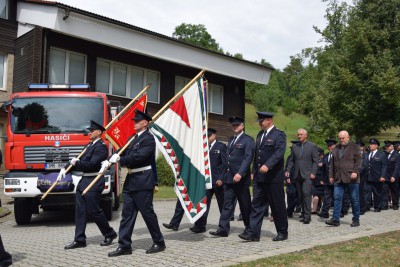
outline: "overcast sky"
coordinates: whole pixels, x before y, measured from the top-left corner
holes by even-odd
[[[124,22],[171,37],[175,27],[182,23],[199,24],[204,24],[208,31],[224,50],[232,54],[241,53],[247,60],[260,62],[264,58],[276,68],[282,69],[290,62],[290,56],[300,53],[303,48],[321,46],[320,37],[313,29],[313,25],[322,29],[327,25],[324,16],[327,5],[320,0],[206,0],[200,1],[188,0],[59,0],[55,1]]]

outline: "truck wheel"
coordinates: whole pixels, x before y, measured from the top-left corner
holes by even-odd
[[[33,211],[32,207],[33,201],[31,198],[15,198],[14,201],[14,213],[16,222],[18,225],[22,225],[29,224],[31,221]]]
[[[102,199],[101,206],[105,215],[108,221],[112,219],[112,212],[113,208],[112,203],[112,198],[110,197],[106,197]]]

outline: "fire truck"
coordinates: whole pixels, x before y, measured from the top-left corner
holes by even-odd
[[[33,214],[39,214],[39,207],[45,211],[75,207],[75,192],[77,185],[83,174],[75,171],[72,172],[73,185],[68,192],[52,192],[44,200],[40,200],[45,191],[38,186],[39,177],[53,172],[58,172],[73,158],[78,156],[90,141],[88,128],[91,119],[103,125],[107,125],[111,118],[111,114],[115,112],[115,108],[111,108],[104,93],[92,92],[87,84],[71,85],[39,84],[30,84],[28,92],[13,93],[3,107],[8,113],[8,121],[4,155],[5,167],[9,172],[4,175],[4,195],[14,198],[14,210],[15,220],[18,225],[29,224]],[[118,165],[113,165],[105,174],[105,182],[101,205],[108,220],[112,219],[112,210],[118,210],[121,182],[119,169]],[[111,144],[106,140],[110,155],[113,153]]]

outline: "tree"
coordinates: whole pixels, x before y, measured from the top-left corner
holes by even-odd
[[[214,51],[223,53],[223,50],[216,41],[207,31],[206,27],[201,24],[196,25],[194,24],[189,24],[183,23],[176,27],[173,33],[172,37],[177,38],[177,39],[188,43],[194,45],[207,49]]]
[[[353,8],[338,8],[337,1],[330,1],[329,18],[342,18],[329,21],[327,27],[332,30],[320,32],[326,40],[331,40],[325,49],[319,56],[321,60],[319,68],[324,72],[322,82],[324,94],[327,100],[326,115],[322,118],[314,117],[314,125],[323,126],[322,130],[328,132],[334,130],[346,129],[357,138],[376,134],[383,130],[400,124],[400,117],[396,114],[400,113],[400,51],[399,47],[400,41],[400,34],[398,30],[400,26],[399,14],[400,4],[399,0],[358,0]],[[328,125],[321,120],[329,119],[332,123]]]

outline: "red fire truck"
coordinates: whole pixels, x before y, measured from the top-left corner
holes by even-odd
[[[28,92],[13,93],[9,101],[2,106],[8,111],[7,136],[4,153],[5,167],[9,172],[4,175],[4,194],[14,198],[14,213],[17,224],[30,224],[32,214],[38,214],[40,206],[44,211],[70,207],[75,207],[75,189],[83,173],[72,172],[73,184],[73,189],[67,192],[51,192],[42,202],[40,198],[46,192],[38,186],[39,176],[48,174],[52,172],[57,172],[68,163],[70,159],[79,155],[86,144],[90,142],[87,128],[92,120],[106,126],[111,116],[111,108],[108,104],[106,94],[90,91],[89,85],[70,85],[30,84]],[[119,210],[119,198],[121,185],[118,167],[113,166],[105,175],[105,182],[101,205],[108,219],[112,218],[112,210]],[[106,141],[110,155],[112,146]]]

